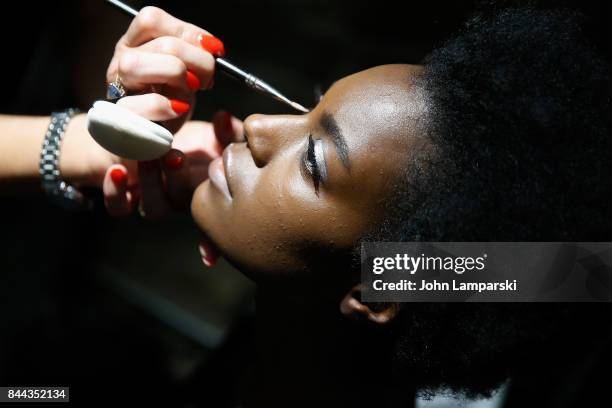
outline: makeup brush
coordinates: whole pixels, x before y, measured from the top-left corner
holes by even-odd
[[[223,72],[229,76],[242,82],[248,87],[271,97],[291,107],[296,110],[307,114],[310,111],[296,102],[292,101],[283,95],[273,87],[257,77],[243,70],[225,59],[215,57],[217,67]],[[105,0],[109,3],[115,6],[131,17],[135,17],[138,13],[138,11],[118,0]]]

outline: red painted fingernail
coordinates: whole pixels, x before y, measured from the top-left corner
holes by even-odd
[[[217,57],[223,57],[225,54],[225,50],[223,42],[214,36],[206,34],[201,36],[201,40],[200,41],[201,45],[204,49],[212,54]]]
[[[199,251],[203,262],[208,268],[213,267],[217,263],[218,257],[212,248],[204,242],[200,242],[199,247]]]
[[[179,154],[170,154],[165,160],[165,165],[169,168],[175,170],[176,170],[182,167],[184,160],[183,156]]]
[[[207,84],[206,87],[207,90],[212,89],[214,85],[214,77],[212,77]]]
[[[183,101],[178,100],[174,99],[170,99],[170,102],[172,110],[179,115],[183,114],[189,111],[190,107],[190,104]]]
[[[210,268],[214,267],[216,265],[217,259],[214,258],[202,257],[202,260],[205,265]]]
[[[110,176],[112,180],[115,185],[119,185],[125,182],[126,178],[127,178],[127,174],[123,169],[119,168],[116,168],[111,171]]]
[[[188,70],[186,75],[186,79],[188,87],[193,90],[199,90],[201,86],[201,82],[200,81],[194,73]]]

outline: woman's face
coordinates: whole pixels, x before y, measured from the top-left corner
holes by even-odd
[[[382,204],[392,191],[411,155],[425,145],[415,123],[423,115],[424,103],[410,83],[421,67],[405,65],[386,65],[360,72],[337,81],[310,113],[303,115],[251,115],[244,122],[246,143],[235,143],[226,148],[223,157],[210,164],[208,180],[199,186],[194,195],[191,209],[195,220],[204,233],[228,260],[255,279],[266,279],[319,269],[323,262],[349,250],[384,217]]]

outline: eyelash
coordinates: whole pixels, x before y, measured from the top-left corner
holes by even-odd
[[[307,148],[302,158],[303,166],[313,180],[316,194],[318,195],[319,189],[319,185],[322,179],[320,170],[316,158],[314,146],[316,146],[311,134],[310,136],[309,134]]]

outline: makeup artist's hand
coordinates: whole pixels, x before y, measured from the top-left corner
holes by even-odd
[[[165,122],[165,126],[174,133],[189,119],[195,102],[195,91],[212,87],[215,64],[214,56],[223,56],[225,52],[222,42],[203,29],[182,21],[155,7],[144,7],[134,19],[126,32],[117,43],[113,57],[107,71],[107,83],[115,82],[119,77],[130,98],[134,99],[133,104],[149,106],[149,119]]]
[[[148,218],[158,218],[173,208],[187,208],[195,188],[208,177],[208,164],[222,153],[223,149],[232,142],[241,140],[243,136],[242,122],[227,112],[220,111],[215,114],[212,123],[197,121],[188,121],[174,137],[173,149],[161,159],[149,162],[139,162],[137,171],[133,166],[135,162],[125,162],[113,165],[108,168],[104,177],[103,188],[107,210],[112,216],[120,216],[130,214],[140,201],[143,215]],[[133,106],[133,110],[146,116],[146,107]]]

